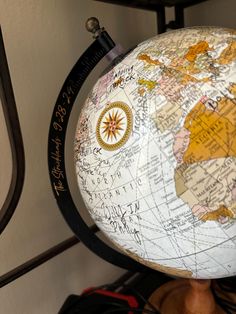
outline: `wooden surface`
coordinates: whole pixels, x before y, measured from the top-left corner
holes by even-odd
[[[149,299],[149,302],[155,306],[162,314],[224,314],[225,312],[216,304],[210,289],[210,280],[194,280],[180,279],[165,284],[154,292]],[[145,309],[151,310],[151,308],[146,305]]]

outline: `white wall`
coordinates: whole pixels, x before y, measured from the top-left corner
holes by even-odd
[[[40,0],[0,0],[0,18],[21,125],[25,147],[26,159],[26,178],[21,200],[11,221],[0,237],[0,275],[72,235],[58,210],[51,191],[47,170],[47,134],[52,111],[58,93],[62,83],[72,66],[83,51],[92,41],[91,35],[86,31],[84,25],[87,18],[96,15],[112,34],[115,40],[120,41],[126,48],[149,36],[149,28],[155,33],[155,22],[152,18],[152,14],[141,11],[136,12],[115,6],[108,6],[88,0]],[[66,298],[71,293],[79,293],[83,288],[112,281],[123,271],[107,263],[96,257],[81,245],[74,247],[23,277],[1,289],[0,294],[0,313],[9,314],[56,313]],[[97,77],[96,72],[90,79],[83,93],[83,99]],[[72,130],[75,125],[77,118],[76,109],[72,119]],[[1,177],[6,177],[5,165],[1,169]],[[139,21],[148,26],[146,30],[139,25],[135,25]],[[70,168],[73,172],[72,157],[72,151]],[[5,184],[1,179],[0,184]],[[133,22],[130,18],[132,13]]]
[[[201,25],[222,26],[230,28],[236,28],[236,0],[208,0],[197,5],[190,7],[186,9],[186,16],[185,20],[186,22],[186,26]]]
[[[156,33],[156,17],[155,13],[99,3],[89,0],[0,0],[0,18],[10,69],[25,147],[26,159],[26,177],[22,196],[14,216],[5,230],[0,237],[0,275],[72,235],[58,210],[51,191],[47,171],[47,133],[53,107],[60,87],[65,77],[78,57],[91,42],[91,36],[86,31],[84,27],[85,20],[91,16],[97,16],[108,30],[116,42],[120,42],[126,49]],[[96,257],[81,245],[74,247],[21,278],[1,289],[0,294],[0,313],[7,314],[53,314],[57,312],[67,295],[71,293],[78,293],[87,286],[109,282],[116,278],[122,271]],[[234,15],[236,4],[235,0],[212,0],[186,10],[186,26],[210,24],[235,27],[235,20]],[[82,93],[81,102],[92,85],[104,64],[91,76]],[[79,108],[75,108],[71,122],[70,135],[72,139]],[[73,178],[72,153],[68,158],[68,168]],[[72,189],[80,206],[80,201],[77,190],[74,184]],[[10,174],[3,171],[4,167],[0,165],[1,177]],[[1,141],[1,148],[8,144],[6,138]],[[172,11],[168,9],[168,15],[171,16]],[[0,180],[0,184],[4,186],[4,181]],[[72,148],[69,142],[68,149]]]

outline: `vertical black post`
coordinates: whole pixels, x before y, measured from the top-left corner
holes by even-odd
[[[1,29],[0,26],[0,105],[2,105],[5,120],[9,139],[10,143],[12,160],[12,169],[11,182],[5,199],[3,204],[0,208],[0,234],[4,230],[11,218],[16,208],[22,192],[24,180],[25,170],[25,165],[24,148],[20,125],[18,115],[17,109],[15,101],[13,89],[9,70],[7,60]]]
[[[165,11],[165,7],[163,6],[158,6],[156,13],[157,13],[157,30],[158,34],[164,33],[166,30],[166,22]]]
[[[177,28],[183,28],[184,26],[184,7],[180,5],[175,5],[175,21]]]

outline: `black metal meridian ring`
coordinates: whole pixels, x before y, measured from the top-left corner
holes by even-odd
[[[107,33],[103,30],[96,39],[87,49],[82,55],[72,69],[64,83],[57,99],[52,116],[49,133],[48,144],[48,158],[49,172],[51,184],[57,203],[62,214],[72,230],[79,239],[92,251],[97,255],[107,261],[115,265],[129,270],[142,272],[150,269],[142,265],[137,262],[113,249],[107,245],[95,235],[94,230],[92,231],[84,221],[76,207],[72,198],[67,180],[65,164],[65,144],[66,132],[70,114],[74,103],[81,88],[85,80],[91,71],[108,52],[116,46]]]
[[[11,218],[15,210],[19,200],[22,190],[24,181],[25,167],[24,149],[20,126],[11,81],[2,37],[1,28],[0,29],[0,101],[2,104],[3,111],[10,143],[12,159],[12,173],[11,180],[7,195],[5,200],[0,211],[0,234],[4,230]]]

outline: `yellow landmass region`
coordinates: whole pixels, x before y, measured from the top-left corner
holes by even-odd
[[[185,57],[189,62],[194,62],[199,54],[203,54],[209,51],[210,49],[209,44],[205,41],[201,41],[197,43],[197,44],[190,47]]]
[[[157,82],[149,80],[141,79],[139,79],[138,82],[139,85],[144,85],[150,92],[153,88],[154,89],[157,84]]]
[[[183,157],[183,162],[188,163],[193,163],[213,159],[224,157],[232,156],[236,157],[236,107],[234,101],[228,98],[223,98],[218,104],[216,110],[209,110],[202,102],[198,102],[196,106],[190,111],[185,120],[184,127],[190,131],[190,143]]]
[[[217,61],[220,64],[228,64],[235,60],[236,58],[236,41],[233,41],[223,50],[220,56]]]
[[[225,217],[234,218],[234,216],[233,212],[223,205],[217,209],[217,210],[209,212],[205,214],[201,217],[199,218],[205,222],[208,221],[216,221],[221,217]]]

